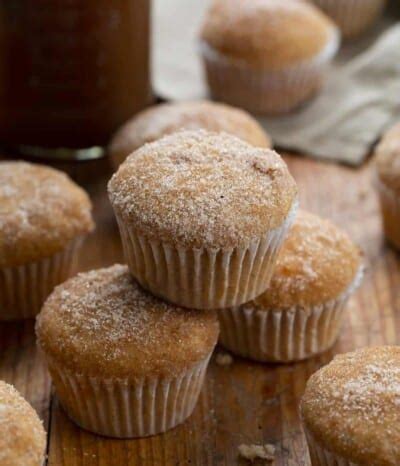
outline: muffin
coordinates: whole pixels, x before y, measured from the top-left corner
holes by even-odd
[[[192,130],[203,129],[216,132],[226,132],[236,136],[255,146],[267,148],[271,147],[271,140],[258,122],[245,111],[225,105],[203,100],[196,101],[167,103],[155,106],[143,111],[123,125],[113,137],[108,150],[113,165],[115,169],[134,151],[146,143],[154,141],[166,135],[183,129]]]
[[[399,466],[400,459],[400,346],[384,346],[367,348],[335,357],[333,361],[313,375],[308,382],[301,406],[302,419],[309,447],[312,466]]]
[[[0,320],[10,320],[34,317],[39,311],[45,299],[55,286],[63,281],[68,277],[75,256],[84,236],[93,229],[93,221],[91,215],[91,204],[86,193],[64,174],[48,167],[21,162],[7,162],[0,162]]]
[[[34,410],[30,405],[12,386],[0,380],[0,462],[1,466],[42,466],[45,458],[46,436],[42,423]]]
[[[400,250],[400,123],[398,123],[393,127],[384,135],[375,152],[375,163],[377,175],[377,187],[379,195],[384,229],[387,240],[396,248]]]
[[[107,436],[120,438],[143,437],[163,432],[181,423],[192,413],[201,390],[209,359],[218,338],[218,320],[212,311],[199,312],[175,307],[157,299],[141,289],[131,276],[126,266],[116,265],[111,267],[80,274],[56,288],[45,304],[37,319],[36,331],[39,346],[44,353],[58,397],[65,411],[78,425],[92,432]]]
[[[268,285],[279,249],[293,218],[297,205],[297,187],[281,157],[273,151],[254,147],[231,135],[198,130],[178,132],[146,145],[135,152],[122,164],[109,183],[109,194],[119,226],[126,258],[131,272],[141,285],[157,295],[181,306],[198,309],[217,309],[241,304],[262,293]]]
[[[346,39],[354,38],[363,33],[373,25],[381,14],[387,0],[311,0],[320,8],[337,24],[341,31],[343,37]]]
[[[247,304],[223,310],[218,313],[221,328],[220,343],[235,354],[263,362],[288,362],[305,359],[329,349],[337,339],[341,326],[344,307],[349,297],[360,283],[362,272],[360,251],[351,241],[348,236],[329,221],[306,212],[300,211],[281,250],[269,288],[264,293]]]
[[[252,112],[264,114],[279,114],[289,112],[313,97],[321,88],[327,66],[337,52],[339,41],[338,30],[332,21],[311,4],[295,0],[278,1],[274,0],[214,0],[205,18],[200,37],[200,49],[211,94],[215,98],[246,109]]]

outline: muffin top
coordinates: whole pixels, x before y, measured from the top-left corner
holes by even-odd
[[[281,226],[288,215],[297,197],[297,187],[281,157],[275,152],[269,149],[256,148],[227,133],[213,133],[199,130],[178,132],[144,146],[131,155],[120,167],[109,183],[109,195],[116,213],[139,232],[148,237],[185,247],[204,247],[228,249],[238,246],[247,245],[253,240],[257,240],[270,230]]]
[[[44,458],[46,442],[46,435],[41,422],[35,411],[23,397],[11,386],[0,380],[0,462],[1,466],[41,466],[43,462]]]
[[[353,463],[361,466],[397,466],[400,462],[400,347],[383,346],[367,348],[335,357],[333,361],[313,375],[308,382],[301,406],[302,416],[306,427],[325,448]]]
[[[307,60],[321,53],[330,44],[336,48],[338,40],[338,32],[332,21],[323,13],[311,4],[297,0],[287,0],[283,1],[271,0],[214,0],[206,15],[201,33],[201,40],[213,50],[221,54],[226,58],[239,61],[256,68],[278,69]]]
[[[91,215],[91,204],[87,194],[63,173],[48,167],[22,162],[0,162],[0,267],[16,266],[42,259],[62,250],[69,241],[82,234],[89,232],[94,227]]]
[[[214,349],[218,336],[218,323],[214,312],[208,311],[197,311],[179,308],[157,299],[140,288],[131,276],[126,266],[116,265],[111,267],[80,274],[57,287],[47,300],[37,319],[36,330],[39,344],[51,360],[58,362],[72,371],[94,376],[124,378],[131,378],[147,376],[166,376],[173,375],[201,361]]]
[[[182,129],[192,130],[201,129],[218,132],[226,132],[234,135],[255,146],[262,147],[271,147],[270,139],[259,123],[249,114],[242,110],[226,105],[203,100],[196,101],[167,103],[146,109],[130,120],[119,129],[113,138],[109,147],[109,151],[114,167],[118,167],[128,155],[146,143],[155,141],[165,135],[170,134]]]
[[[246,308],[250,307],[261,310],[276,309],[286,309],[294,307],[304,308],[325,303],[336,298],[347,289],[355,280],[361,265],[361,256],[359,248],[355,246],[346,234],[329,221],[304,211],[300,211],[284,243],[278,258],[273,277],[267,291],[253,301],[244,305]]]
[[[399,122],[385,133],[375,152],[375,160],[378,173],[380,179],[385,185],[399,193],[400,193],[400,122]]]

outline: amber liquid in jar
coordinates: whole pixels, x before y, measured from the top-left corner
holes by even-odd
[[[111,134],[127,119],[151,102],[151,94],[149,70],[149,38],[150,0],[0,0],[0,144],[34,155],[89,158],[101,153],[97,149],[107,143]]]

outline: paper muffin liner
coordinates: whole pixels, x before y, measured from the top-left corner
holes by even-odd
[[[66,414],[79,426],[94,433],[109,437],[120,438],[146,437],[164,432],[184,422],[193,412],[201,391],[211,353],[205,359],[191,368],[174,377],[144,377],[133,380],[127,379],[106,379],[96,378],[72,372],[48,358],[48,364],[58,398]]]
[[[196,309],[217,309],[241,304],[250,300],[262,293],[268,285],[272,275],[278,252],[294,219],[298,204],[297,199],[287,217],[281,226],[271,230],[263,237],[252,242],[248,245],[227,250],[206,248],[189,249],[146,237],[125,223],[116,213],[127,263],[132,274],[143,287],[156,295],[180,306]]]
[[[72,241],[65,249],[51,256],[38,261],[29,263],[14,267],[0,267],[0,321],[6,321],[23,319],[35,317],[39,312],[42,305],[55,286],[66,280],[69,276],[78,250],[82,242],[82,237]]]
[[[398,249],[400,249],[400,196],[392,189],[387,186],[381,181],[377,179],[375,184],[377,188],[379,196],[384,230],[386,238],[392,245]]]
[[[315,439],[313,435],[305,428],[304,429],[310,454],[311,466],[359,466],[357,464],[342,458],[335,454],[322,447]]]
[[[382,12],[386,2],[386,0],[313,0],[315,4],[323,10],[337,24],[341,31],[344,38],[353,38],[365,32],[377,19]]]
[[[295,306],[288,309],[255,310],[247,306],[235,307],[219,311],[220,331],[219,343],[234,354],[261,362],[291,362],[305,359],[321,353],[329,349],[335,342],[338,337],[342,324],[344,308],[350,296],[360,284],[363,274],[363,267],[360,267],[351,285],[336,299],[321,305],[311,307],[307,309]]]
[[[322,51],[317,55],[306,61],[277,70],[267,70],[252,68],[243,62],[230,60],[204,42],[200,46],[208,83],[212,96],[216,99],[245,109],[253,113],[266,114],[277,114],[289,112],[314,96],[322,86],[327,68],[339,48],[339,34],[335,28],[330,39]]]

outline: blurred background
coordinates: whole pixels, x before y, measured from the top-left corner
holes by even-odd
[[[112,134],[126,121],[144,108],[160,100],[183,100],[210,97],[199,52],[199,30],[210,2],[194,0],[102,0],[93,1],[67,0],[1,0],[0,5],[0,144],[8,154],[46,159],[90,159],[102,157]],[[363,161],[381,132],[400,115],[400,33],[397,26],[400,16],[400,2],[378,0],[375,13],[362,28],[344,39],[328,73],[327,80],[319,97],[296,111],[276,117],[257,116],[278,147],[321,158],[357,165]],[[329,1],[315,0],[315,5],[329,15]]]

